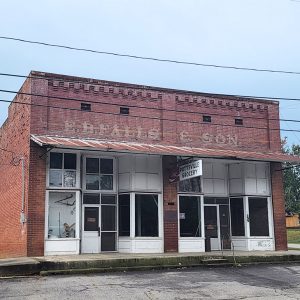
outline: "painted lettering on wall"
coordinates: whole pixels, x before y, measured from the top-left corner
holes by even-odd
[[[220,134],[220,133],[215,135],[208,133],[200,133],[196,138],[196,140],[203,143],[210,144],[225,145],[238,146],[238,139],[236,135],[224,134]],[[179,138],[182,143],[195,142],[195,138],[191,138],[193,137],[186,131],[181,131],[183,132],[180,132]]]
[[[98,136],[99,138],[104,137],[110,137],[114,139],[119,139],[123,138],[139,140],[151,140],[156,141],[161,139],[160,129],[155,128],[145,129],[140,126],[134,127],[130,127],[126,125],[122,126],[115,124],[111,125],[105,124],[101,124],[95,125],[88,122],[84,122],[81,124],[76,123],[72,121],[65,121],[65,131],[72,133],[77,133],[90,134]]]
[[[69,133],[73,133],[75,134],[82,133],[87,135],[90,134],[94,137],[103,138],[123,139],[138,140],[143,140],[158,141],[162,140],[160,128],[143,128],[142,126],[132,127],[126,125],[122,126],[117,124],[104,124],[100,123],[96,125],[86,121],[82,123],[78,123],[74,121],[65,121],[65,131]],[[190,142],[199,142],[199,144],[210,144],[223,145],[238,146],[238,138],[236,135],[224,134],[219,133],[214,135],[210,133],[204,132],[200,132],[196,137],[192,135],[187,131],[180,131],[178,134],[179,141],[185,145]],[[175,132],[174,141],[177,137]]]

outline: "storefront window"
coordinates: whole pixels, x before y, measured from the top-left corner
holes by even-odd
[[[268,210],[268,199],[266,198],[248,198],[249,208],[250,230],[250,236],[269,236],[269,231]]]
[[[180,196],[179,199],[179,208],[180,230],[180,237],[201,237],[201,202],[200,197],[192,196]]]
[[[77,165],[76,158],[76,154],[68,153],[64,153],[50,152],[50,160],[49,181],[49,185],[53,187],[76,187],[76,171]]]
[[[179,191],[182,192],[186,192],[201,193],[202,189],[201,188],[201,176],[197,177],[180,181],[179,182]]]
[[[49,192],[48,207],[48,239],[61,238],[76,238],[76,231],[75,233],[76,226],[76,192]]]
[[[130,236],[130,194],[121,194],[123,195],[119,195],[119,203],[118,201],[119,207],[119,236]]]
[[[135,237],[158,237],[158,195],[152,194],[136,194],[135,197]]]
[[[86,190],[113,190],[113,159],[88,158],[86,158]]]
[[[245,235],[244,216],[244,209],[243,198],[231,198],[230,201],[231,222],[232,234],[232,236],[243,236]]]

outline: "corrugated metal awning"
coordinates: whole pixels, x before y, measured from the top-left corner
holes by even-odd
[[[277,162],[285,162],[300,163],[300,156],[287,155],[279,152],[267,153],[222,149],[213,149],[193,147],[175,146],[169,145],[151,144],[128,142],[107,141],[92,139],[87,139],[71,138],[43,135],[31,135],[31,140],[41,146],[50,146],[60,148],[90,150],[96,150],[110,152],[121,152],[119,153],[127,152],[129,153],[152,154],[182,156],[192,156],[214,158],[246,160],[272,161]]]

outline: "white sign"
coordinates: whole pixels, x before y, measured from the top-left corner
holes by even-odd
[[[202,160],[196,160],[198,161],[193,161],[179,167],[179,179],[180,181],[192,178],[197,177],[202,175]]]

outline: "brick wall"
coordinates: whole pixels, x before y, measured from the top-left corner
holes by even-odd
[[[0,150],[0,258],[8,257],[27,256],[27,223],[21,225],[20,216],[22,204],[22,168],[18,158],[23,157],[25,161],[25,215],[27,215],[28,203],[28,177],[29,155],[30,110],[30,106],[16,103],[12,103],[9,108],[8,118],[0,130],[0,147],[12,152],[8,152]],[[21,89],[22,92],[30,93],[31,89],[31,84],[30,80],[26,80]],[[30,96],[17,95],[14,100],[26,103],[30,102]]]
[[[287,250],[287,238],[285,218],[285,208],[284,193],[283,186],[282,165],[281,163],[271,163],[271,180],[272,190],[273,212],[274,226],[275,242],[275,246],[276,250]]]
[[[254,151],[261,151],[280,150],[279,127],[278,115],[279,107],[278,102],[222,96],[188,92],[183,93],[179,91],[156,88],[146,88],[136,85],[124,84],[72,77],[60,75],[46,74],[49,80],[35,79],[36,91],[50,98],[34,97],[33,101],[56,107],[54,108],[33,108],[44,113],[35,115],[34,122],[36,126],[32,127],[32,133],[55,135],[59,134],[68,137],[79,137],[104,139],[124,141],[133,141],[201,147]],[[81,102],[91,101],[91,112],[80,111]],[[120,115],[120,106],[128,106],[137,106],[131,108],[128,116]],[[213,118],[211,123],[202,122],[202,115],[209,115]],[[243,118],[244,126],[235,125],[235,118]],[[73,83],[80,79],[82,83]]]
[[[178,252],[178,215],[177,187],[177,183],[170,183],[169,179],[171,174],[176,170],[177,162],[177,158],[174,156],[163,156],[162,162],[163,166],[163,198],[164,220],[164,248],[165,252]]]

